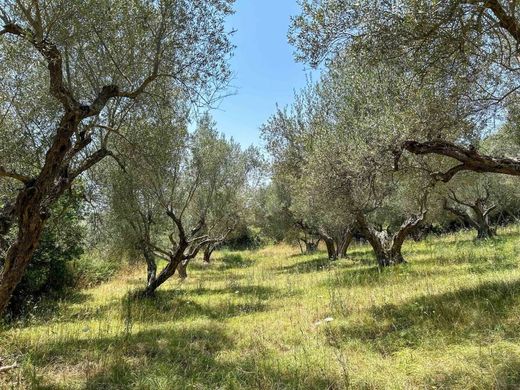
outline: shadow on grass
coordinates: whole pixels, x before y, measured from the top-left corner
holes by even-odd
[[[238,291],[233,297],[226,298],[215,295],[206,299],[203,304],[190,299],[190,291],[180,292],[175,290],[163,291],[158,291],[154,297],[138,298],[131,296],[123,299],[120,312],[122,321],[142,323],[154,323],[173,322],[190,318],[222,320],[267,310],[267,297],[273,292],[260,289],[255,291],[253,287],[249,293],[245,290],[242,294]]]
[[[437,295],[423,296],[400,305],[389,304],[373,308],[370,312],[370,317],[361,324],[353,324],[346,326],[330,327],[327,335],[330,342],[334,343],[341,340],[356,339],[369,343],[383,354],[389,354],[406,347],[428,346],[431,341],[440,339],[447,343],[459,343],[469,340],[485,340],[485,336],[502,334],[505,338],[519,339],[520,324],[511,318],[518,315],[515,310],[520,304],[520,281],[513,282],[488,282],[473,288],[466,288]]]
[[[62,315],[67,315],[67,313],[69,306],[83,304],[87,302],[92,298],[91,294],[79,291],[67,290],[57,295],[49,296],[40,301],[34,303],[34,305],[27,305],[23,312],[18,313],[14,316],[8,315],[5,321],[5,327],[8,328],[14,326],[23,328],[33,326],[50,321],[54,321]]]
[[[301,273],[305,273],[317,271],[321,271],[330,268],[335,263],[326,257],[320,257],[316,258],[280,268],[275,268],[283,273],[297,274]]]
[[[417,281],[421,279],[443,276],[451,276],[462,273],[467,273],[467,271],[459,269],[425,267],[423,263],[419,264],[408,263],[390,267],[382,268],[375,266],[366,267],[360,266],[355,266],[348,268],[338,270],[331,274],[330,278],[324,282],[326,286],[333,288],[350,287],[378,287],[392,285],[402,285],[408,283],[409,280]]]
[[[287,293],[275,288],[271,287],[256,285],[250,285],[246,286],[242,286],[218,288],[214,289],[210,288],[199,287],[192,290],[182,290],[178,291],[179,296],[201,296],[229,294],[237,294],[240,296],[246,295],[263,300],[268,300],[268,299],[284,297],[288,295]]]
[[[172,388],[176,388],[181,378],[187,380],[191,378],[212,380],[211,370],[222,370],[216,359],[218,352],[233,345],[232,339],[228,336],[222,326],[215,324],[203,326],[178,328],[170,330],[149,330],[127,335],[89,339],[79,339],[67,340],[50,343],[30,352],[31,362],[39,367],[64,361],[67,365],[80,364],[97,360],[97,368],[87,375],[86,389],[154,388],[153,378],[172,380]]]
[[[81,388],[92,389],[166,389],[265,388],[339,388],[332,378],[293,367],[280,367],[269,362],[269,357],[263,354],[261,344],[250,350],[247,356],[225,359],[221,358],[222,352],[236,348],[233,336],[223,325],[213,322],[209,324],[180,326],[169,329],[156,329],[143,331],[132,334],[91,339],[70,339],[46,344],[30,352],[31,363],[42,368],[52,365],[59,367],[63,365],[76,367],[76,378],[87,378]],[[53,383],[46,382],[43,378],[33,378],[32,388],[55,388]]]
[[[425,378],[425,388],[442,389],[461,389],[468,388],[491,389],[516,389],[520,388],[520,361],[518,357],[510,354],[499,358],[479,355],[471,358],[475,360],[470,366],[481,367],[493,366],[493,375],[489,377],[476,377],[471,383],[472,378],[468,376],[468,371],[463,368],[450,369],[449,366],[441,372],[428,373]]]
[[[335,268],[346,268],[354,266],[352,262],[365,265],[374,265],[375,260],[370,250],[364,249],[357,249],[349,252],[346,258],[342,259],[332,260],[328,259],[326,252],[320,252],[316,253],[321,256],[309,259],[311,260],[304,261],[277,269],[284,273],[297,274],[302,273],[306,273],[325,270]]]

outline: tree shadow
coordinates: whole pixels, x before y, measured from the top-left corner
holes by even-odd
[[[499,281],[483,283],[473,288],[466,288],[441,294],[419,297],[400,305],[388,304],[370,309],[370,317],[361,324],[342,325],[329,328],[327,337],[332,343],[344,339],[357,339],[370,344],[381,353],[389,354],[407,347],[427,346],[430,341],[442,339],[447,343],[458,343],[469,340],[485,340],[487,334],[501,334],[507,338],[518,339],[520,328],[518,321],[511,321],[508,316],[516,314],[512,311],[520,304],[520,281],[509,282]]]
[[[409,263],[389,267],[381,268],[377,266],[366,267],[354,265],[348,268],[342,269],[332,273],[330,278],[323,283],[328,287],[336,288],[347,287],[379,287],[391,284],[399,284],[406,283],[407,279],[416,281],[422,278],[430,278],[435,276],[448,275],[453,275],[458,272],[462,272],[460,270],[436,269],[421,267]]]
[[[10,327],[25,328],[49,322],[66,315],[71,305],[76,305],[83,304],[92,299],[92,294],[80,291],[68,290],[55,296],[48,296],[41,300],[27,307],[27,312],[19,313],[14,317],[7,316],[4,319],[4,324],[8,330]]]
[[[283,273],[295,274],[306,273],[317,271],[322,271],[328,269],[335,264],[330,260],[326,257],[320,257],[318,258],[313,258],[313,259],[291,265],[286,266],[279,268],[277,267],[276,269]]]
[[[65,361],[67,365],[83,363],[94,358],[99,363],[87,376],[86,389],[110,389],[143,388],[143,382],[155,376],[169,375],[174,380],[193,378],[208,380],[213,380],[211,375],[205,376],[200,374],[208,373],[208,369],[215,369],[221,365],[215,359],[220,350],[233,347],[233,340],[218,323],[193,327],[181,327],[170,330],[157,329],[111,337],[104,337],[86,340],[82,339],[66,340],[50,343],[30,352],[32,363],[41,366]]]
[[[253,297],[263,300],[288,296],[287,294],[279,289],[271,287],[258,285],[251,285],[243,286],[239,285],[235,287],[211,288],[200,287],[190,290],[178,290],[176,295],[185,297],[194,296],[200,296],[232,294],[237,294],[241,296],[247,295]]]
[[[222,352],[236,349],[237,345],[230,331],[224,325],[213,322],[209,324],[180,326],[170,329],[156,329],[93,339],[71,339],[52,342],[30,352],[31,363],[37,367],[58,366],[62,365],[82,367],[86,380],[82,388],[91,389],[125,389],[184,388],[203,389],[226,388],[340,388],[333,378],[317,372],[307,372],[304,368],[275,366],[261,351],[251,350],[248,355],[232,359],[221,359]],[[36,378],[33,388],[55,388],[52,383],[45,383],[45,378]]]
[[[326,253],[322,253],[322,256],[313,258],[309,260],[286,266],[280,268],[278,267],[274,268],[284,273],[297,274],[314,272],[339,268],[349,268],[354,267],[359,264],[366,265],[373,265],[375,262],[375,258],[371,255],[369,251],[363,250],[356,250],[348,253],[347,257],[342,259],[331,260],[327,257]]]
[[[520,388],[520,360],[518,357],[509,355],[507,359],[501,359],[497,361],[488,362],[480,356],[474,358],[479,360],[474,364],[478,367],[491,363],[494,368],[494,373],[493,377],[488,379],[485,383],[480,383],[478,388],[501,389],[516,389]],[[447,368],[440,373],[435,373],[432,375],[426,375],[425,384],[427,388],[443,389],[462,388],[474,388],[474,386],[468,386],[468,372],[460,368],[454,370]]]
[[[189,291],[184,294],[174,290],[158,291],[153,297],[136,298],[135,296],[131,295],[122,300],[120,313],[123,321],[131,323],[151,323],[174,322],[184,320],[190,318],[219,320],[220,321],[231,318],[250,314],[267,310],[268,306],[266,302],[270,292],[266,290],[257,290],[256,294],[252,294],[246,297],[240,296],[240,291],[236,293],[237,299],[227,299],[215,296],[207,298],[203,304],[190,299]]]

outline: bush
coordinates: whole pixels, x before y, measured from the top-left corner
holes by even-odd
[[[84,254],[70,264],[72,267],[74,275],[74,282],[76,287],[90,287],[101,283],[110,280],[120,268],[121,262],[106,258],[96,251],[92,251]]]

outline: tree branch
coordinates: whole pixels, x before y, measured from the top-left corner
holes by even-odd
[[[508,158],[504,157],[500,158],[481,154],[473,147],[466,148],[447,141],[437,140],[424,142],[408,141],[403,143],[402,148],[413,154],[420,155],[435,154],[453,158],[461,163],[444,173],[434,174],[445,182],[449,182],[458,172],[465,171],[499,173],[516,176],[520,176],[520,160],[515,158]]]
[[[49,72],[50,82],[50,92],[56,99],[62,103],[63,107],[67,110],[74,110],[80,106],[71,93],[65,86],[63,80],[63,72],[62,67],[63,63],[61,54],[56,45],[44,39],[37,39],[38,34],[15,23],[10,23],[5,25],[2,34],[9,33],[13,35],[18,36],[28,42],[43,56],[47,63]]]
[[[14,179],[26,184],[31,180],[31,178],[27,176],[19,174],[13,171],[8,171],[2,166],[0,166],[0,177],[6,177]]]

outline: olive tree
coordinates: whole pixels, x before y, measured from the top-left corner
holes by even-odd
[[[461,111],[461,117],[470,128],[453,128],[448,137],[442,124],[433,121],[416,129],[409,139],[400,143],[400,149],[419,155],[441,155],[457,162],[436,177],[447,182],[461,171],[488,172],[520,176],[520,161],[517,155],[501,154],[493,155],[480,151],[480,142],[511,108],[518,99],[520,30],[520,9],[517,1],[497,0],[400,1],[300,0],[301,13],[293,19],[289,37],[297,49],[297,58],[316,66],[325,58],[331,58],[345,50],[352,50],[374,63],[398,63],[406,69],[410,84],[431,86],[448,91],[451,98],[446,105],[456,104]]]
[[[254,167],[251,150],[242,151],[237,143],[227,140],[214,129],[215,125],[209,116],[205,114],[199,122],[196,131],[191,134],[187,131],[182,122],[177,124],[167,121],[160,124],[149,124],[164,127],[168,125],[177,136],[166,139],[158,137],[140,139],[148,153],[132,157],[124,171],[117,171],[117,179],[113,181],[112,198],[114,213],[131,232],[135,246],[141,250],[148,267],[146,294],[150,295],[161,285],[177,272],[181,278],[187,277],[186,269],[189,262],[208,246],[221,243],[235,227],[244,203],[243,195],[247,184],[248,175]],[[166,261],[165,267],[157,274],[156,257]]]
[[[17,155],[3,148],[0,179],[18,182],[3,210],[2,221],[16,230],[15,239],[9,244],[0,278],[0,312],[4,311],[13,290],[21,279],[37,246],[51,207],[82,173],[113,153],[109,147],[109,140],[119,130],[127,115],[139,105],[141,97],[181,90],[195,101],[212,94],[226,83],[229,77],[227,62],[232,47],[224,27],[224,18],[231,13],[232,0],[88,1],[48,1],[2,0],[0,6],[0,72],[3,76],[0,91],[0,124],[2,145],[11,139],[21,148],[29,146]]]
[[[318,222],[317,227],[329,241],[332,236],[326,229],[340,231],[355,227],[372,244],[379,266],[386,266],[403,262],[401,248],[407,236],[425,219],[428,193],[432,185],[429,175],[424,175],[422,170],[403,169],[400,173],[393,171],[394,145],[411,131],[411,126],[424,119],[424,110],[440,106],[439,97],[426,90],[406,90],[398,87],[405,81],[395,68],[373,67],[346,55],[339,56],[329,65],[325,74],[316,87],[306,90],[294,109],[294,114],[289,125],[283,110],[278,113],[278,126],[273,126],[274,118],[266,128],[269,144],[282,149],[284,153],[277,153],[274,160],[299,155],[297,170],[287,170],[293,181],[294,193],[310,205],[305,214],[309,220]],[[400,210],[402,222],[397,226],[386,226],[381,214],[376,212],[387,208],[399,197],[408,199]],[[447,114],[438,119],[450,123],[453,119]],[[279,165],[283,167],[287,160],[282,160]],[[329,254],[334,253],[329,243]],[[311,211],[319,211],[314,217]]]
[[[297,95],[293,107],[278,110],[261,129],[272,159],[273,178],[273,189],[277,190],[273,195],[279,206],[278,215],[282,216],[282,226],[285,226],[285,238],[299,243],[303,242],[302,252],[311,253],[316,251],[320,241],[324,241],[327,247],[329,258],[333,259],[344,256],[351,240],[351,231],[346,220],[338,216],[336,209],[329,212],[323,208],[321,200],[313,195],[313,188],[306,186],[305,168],[313,151],[313,143],[320,130],[317,115],[315,111],[318,105],[314,89],[311,85],[302,93]]]

